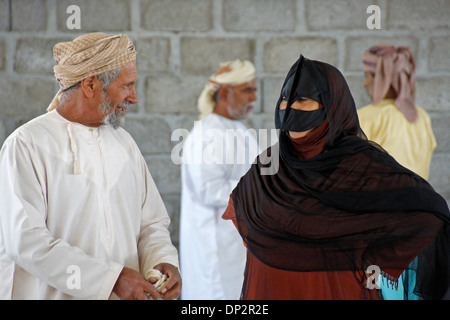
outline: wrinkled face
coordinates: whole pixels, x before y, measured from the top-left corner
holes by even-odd
[[[101,93],[101,101],[99,107],[99,111],[103,117],[103,123],[110,124],[115,128],[116,128],[123,124],[126,110],[130,105],[138,103],[135,87],[137,79],[137,72],[136,61],[133,61],[121,67],[119,76],[111,83],[106,91]]]
[[[290,108],[298,110],[307,111],[313,111],[322,108],[322,105],[318,102],[314,100],[307,98],[301,97],[300,99],[295,101],[290,107]],[[306,136],[312,129],[309,130],[300,132],[294,131],[289,131],[289,135],[293,138],[300,138]],[[285,110],[287,106],[287,101],[285,97],[283,97],[283,99],[280,104],[280,110]]]
[[[236,120],[243,119],[248,115],[253,108],[253,102],[257,99],[255,94],[256,88],[255,82],[253,79],[252,81],[239,85],[232,87],[228,89],[228,105],[227,109],[230,117],[231,118]]]

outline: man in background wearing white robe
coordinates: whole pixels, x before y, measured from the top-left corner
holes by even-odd
[[[210,77],[198,100],[198,107],[201,113],[201,121],[197,122],[183,144],[181,217],[180,226],[180,263],[183,282],[182,299],[215,299],[239,299],[242,286],[246,255],[246,249],[234,227],[225,221],[221,217],[228,203],[229,196],[241,177],[246,173],[259,152],[256,139],[240,120],[244,119],[249,113],[256,98],[255,69],[250,61],[235,60],[220,64],[222,68]]]
[[[111,36],[101,33],[94,33],[81,36],[72,41],[57,44],[53,49],[57,64],[54,68],[56,78],[60,85],[60,90],[53,100],[46,113],[21,126],[6,139],[0,153],[0,299],[176,299],[181,291],[181,279],[178,269],[178,255],[168,232],[169,219],[165,207],[145,162],[134,140],[121,126],[127,107],[137,103],[135,87],[137,76],[135,48],[125,34]],[[161,274],[169,278],[159,292],[153,285]],[[152,277],[154,269],[160,270],[160,274]]]

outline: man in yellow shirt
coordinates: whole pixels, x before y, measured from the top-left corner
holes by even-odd
[[[431,120],[427,112],[415,103],[415,61],[410,49],[406,47],[396,47],[380,42],[363,53],[363,62],[366,78],[364,85],[373,103],[357,110],[361,127],[368,139],[377,143],[381,146],[402,165],[424,178],[428,179],[432,155],[437,145],[431,124]],[[399,279],[397,290],[384,281],[379,281],[383,298],[389,300],[419,299],[413,292],[415,285],[415,272],[406,270]]]
[[[427,112],[415,103],[415,61],[410,49],[406,47],[396,47],[383,43],[379,43],[363,53],[363,62],[366,78],[364,85],[372,100],[372,104],[359,108],[358,113],[361,127],[369,139],[379,144],[402,165],[424,178],[428,179],[432,155],[437,145],[431,124],[431,120]]]

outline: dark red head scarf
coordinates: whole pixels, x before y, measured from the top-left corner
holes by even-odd
[[[295,73],[299,74],[307,68],[309,81],[293,81],[294,91],[303,91],[302,83],[319,88],[321,102],[325,110],[328,130],[322,153],[302,159],[286,134],[281,130],[278,144],[263,152],[232,193],[238,228],[249,250],[260,260],[271,267],[293,271],[353,271],[362,273],[371,265],[377,265],[383,270],[397,270],[396,278],[418,256],[417,281],[416,291],[424,298],[438,299],[443,297],[450,285],[449,210],[446,202],[425,180],[400,165],[379,147],[366,140],[360,130],[355,104],[343,75],[331,65],[301,57],[289,71],[287,79]],[[261,175],[261,168],[271,165],[268,159],[275,148],[279,148],[279,169],[275,175]]]

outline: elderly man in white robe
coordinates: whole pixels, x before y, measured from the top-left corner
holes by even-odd
[[[47,112],[20,127],[7,138],[0,152],[0,279],[0,299],[177,299],[181,289],[181,279],[178,269],[178,252],[171,242],[168,226],[170,221],[161,197],[149,172],[145,161],[132,137],[120,127],[127,108],[137,102],[135,87],[137,76],[135,48],[126,35],[107,35],[99,32],[81,36],[69,42],[58,43],[53,49],[57,64],[53,69],[61,88],[50,105]]]
[[[259,152],[256,139],[241,121],[248,116],[256,99],[255,70],[254,65],[249,61],[234,60],[222,63],[220,69],[210,77],[198,99],[201,120],[196,122],[193,129],[183,143],[182,168],[182,188],[180,234],[180,264],[183,277],[182,299],[225,300],[239,299],[242,286],[246,253],[246,249],[233,226],[226,223],[221,217],[228,203],[229,195],[240,179],[247,171]]]

